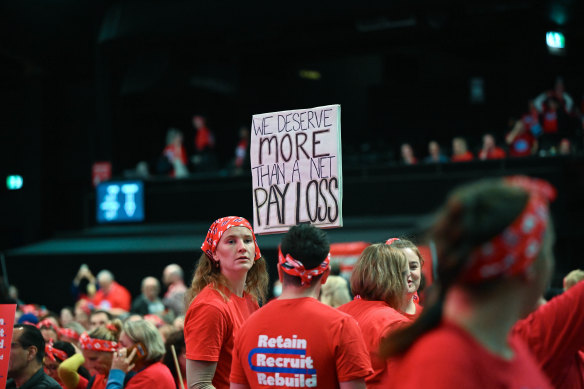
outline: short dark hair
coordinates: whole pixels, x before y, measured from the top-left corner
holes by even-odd
[[[15,324],[13,328],[16,329],[22,329],[23,331],[18,341],[23,348],[27,348],[31,346],[35,346],[37,348],[36,359],[38,362],[42,364],[45,354],[45,341],[40,330],[34,326],[26,324]]]
[[[330,250],[330,246],[326,232],[309,224],[301,224],[291,228],[282,239],[280,248],[284,256],[288,254],[296,260],[302,263],[306,269],[312,269],[318,267],[326,258]],[[285,277],[286,281],[292,278],[300,280],[299,277]]]
[[[106,315],[109,321],[112,321],[113,319],[113,317],[111,313],[107,311],[103,310],[95,310],[90,313],[90,318],[95,315],[98,314],[102,313]]]

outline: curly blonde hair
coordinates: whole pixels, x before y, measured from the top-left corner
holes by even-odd
[[[218,291],[225,300],[229,300],[224,291],[229,288],[229,282],[222,274],[219,268],[215,266],[213,261],[207,254],[203,253],[199,259],[191,285],[185,296],[185,301],[187,310],[192,301],[207,285],[211,285],[214,289]],[[245,292],[251,295],[259,302],[264,302],[266,297],[268,284],[268,275],[266,267],[266,262],[263,256],[254,262],[247,274],[245,288]]]

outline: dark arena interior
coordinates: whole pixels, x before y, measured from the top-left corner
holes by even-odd
[[[342,111],[343,228],[328,229],[330,242],[382,242],[392,236],[406,236],[426,246],[426,231],[437,208],[456,185],[477,179],[521,174],[547,179],[559,192],[551,207],[556,234],[554,288],[560,288],[564,274],[583,265],[584,211],[584,72],[584,3],[576,0],[378,1],[362,2],[326,1],[269,2],[152,0],[23,0],[2,2],[0,9],[0,82],[2,94],[0,157],[1,189],[0,246],[3,281],[18,288],[20,300],[56,310],[76,303],[69,286],[82,263],[95,273],[106,268],[137,297],[143,277],[160,277],[166,264],[181,264],[188,284],[209,225],[218,217],[235,214],[253,220],[252,174],[249,159],[240,167],[234,159],[241,126],[249,127],[254,114],[339,104]],[[558,133],[569,144],[567,152],[557,143],[540,141],[538,149],[526,157],[511,157],[506,137],[528,110],[528,101],[554,88],[559,79],[573,102],[561,116]],[[136,222],[99,222],[98,198],[92,174],[96,162],[106,162],[112,181],[139,180],[143,185],[144,220]],[[183,132],[188,172],[175,178],[160,163],[169,127]],[[206,165],[197,160],[193,115],[203,115],[215,141],[211,162]],[[258,236],[273,281],[276,277],[277,248],[282,234]],[[505,158],[481,160],[478,156],[487,132],[508,153]],[[475,159],[465,162],[450,162],[454,137],[464,137]],[[424,163],[430,141],[437,141],[448,161],[441,163]],[[417,163],[404,163],[401,146],[408,143],[417,157]]]

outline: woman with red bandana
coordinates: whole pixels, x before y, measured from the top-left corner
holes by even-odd
[[[83,333],[79,340],[83,354],[76,354],[62,363],[59,367],[58,374],[66,389],[103,389],[106,387],[108,375],[112,364],[113,354],[120,347],[118,342],[122,327],[121,322],[117,319],[103,327],[99,327],[95,329],[89,334]],[[79,367],[84,364],[92,376],[89,380],[79,375],[77,371]]]
[[[549,280],[553,263],[552,245],[553,235],[549,213],[548,202],[555,197],[555,190],[546,182],[525,177],[513,177],[505,179],[492,179],[464,186],[452,193],[430,232],[436,246],[438,262],[438,276],[432,287],[437,294],[432,305],[426,306],[420,317],[407,328],[393,332],[382,344],[382,353],[390,356],[395,368],[386,381],[387,387],[398,387],[406,383],[411,387],[453,388],[552,388],[522,340],[510,334],[514,323],[534,310],[543,291]]]
[[[264,300],[268,282],[268,276],[265,261],[261,255],[252,227],[246,219],[239,217],[224,217],[215,221],[211,226],[201,248],[203,252],[199,260],[191,286],[187,294],[188,307],[184,325],[187,365],[187,380],[190,388],[229,388],[229,377],[231,366],[233,343],[233,334],[252,313],[259,308],[258,300]]]

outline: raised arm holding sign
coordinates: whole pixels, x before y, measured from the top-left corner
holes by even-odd
[[[274,233],[287,231],[291,226],[307,222],[322,227],[342,227],[342,166],[340,112],[339,104],[321,107],[253,115],[250,154],[253,186],[254,229],[259,234]]]

